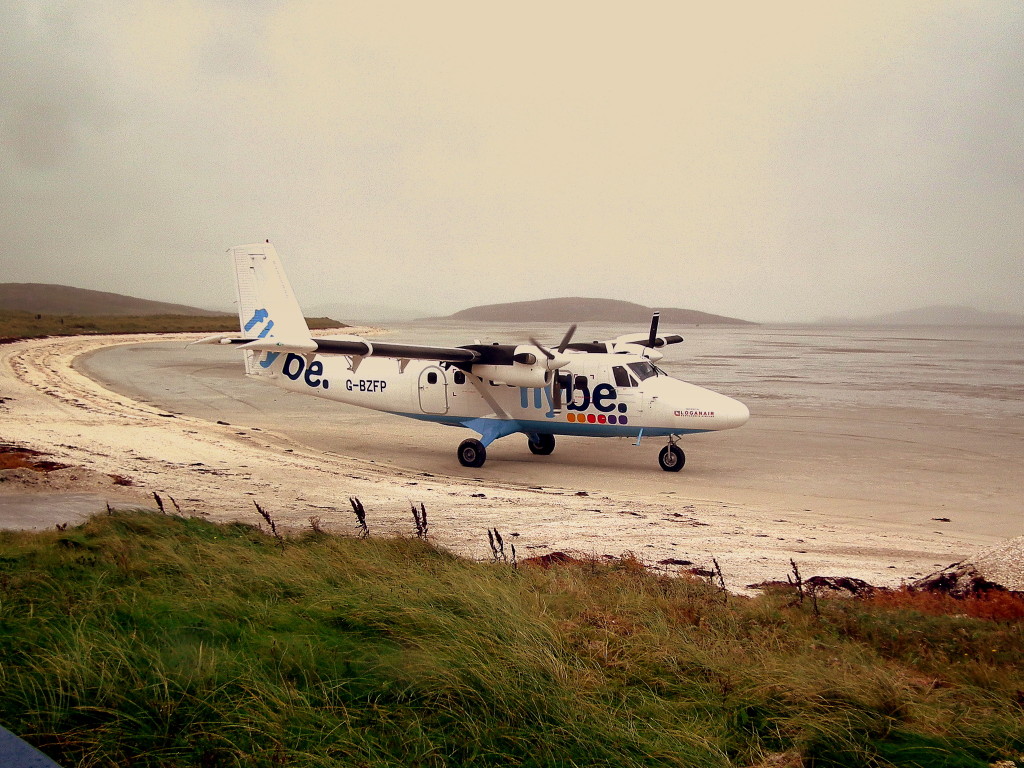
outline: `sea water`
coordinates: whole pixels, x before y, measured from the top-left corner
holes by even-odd
[[[1024,327],[903,327],[783,325],[670,327],[664,324],[661,333],[679,333],[686,341],[664,349],[665,357],[658,365],[672,376],[733,396],[749,404],[759,402],[813,408],[911,408],[1000,419],[1024,416]],[[528,343],[531,336],[547,345],[556,346],[567,328],[563,324],[546,323],[511,325],[503,323],[421,321],[391,325],[381,339],[435,345],[462,345],[475,342]],[[643,332],[644,328],[628,329],[619,324],[581,323],[573,341],[607,340],[627,332]]]

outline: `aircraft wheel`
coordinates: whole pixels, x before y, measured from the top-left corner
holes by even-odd
[[[463,466],[476,468],[481,466],[485,463],[486,457],[486,452],[485,448],[481,442],[475,439],[467,439],[460,444],[458,450],[458,457],[459,461]]]
[[[546,434],[538,434],[536,443],[532,438],[528,440],[528,445],[531,452],[536,455],[549,455],[555,450],[555,439],[554,435]]]
[[[685,453],[675,445],[667,445],[661,451],[659,455],[659,463],[662,469],[669,472],[677,472],[681,470],[685,463]]]

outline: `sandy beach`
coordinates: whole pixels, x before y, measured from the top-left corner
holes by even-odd
[[[253,500],[268,508],[278,521],[300,528],[317,516],[326,529],[348,534],[355,531],[349,496],[362,499],[372,535],[413,534],[411,503],[426,505],[432,539],[472,558],[489,556],[486,529],[497,528],[523,558],[558,550],[602,556],[632,552],[651,565],[670,560],[707,568],[716,557],[731,589],[767,579],[784,579],[794,558],[805,575],[846,575],[888,586],[916,578],[1024,532],[1019,485],[1024,429],[1018,422],[894,407],[824,409],[755,403],[747,427],[683,441],[689,462],[679,475],[660,472],[654,459],[661,443],[635,447],[625,440],[564,439],[552,457],[533,457],[516,435],[493,444],[486,466],[471,471],[458,465],[453,452],[464,432],[288,394],[243,378],[239,362],[219,349],[183,349],[190,336],[124,337],[59,337],[0,346],[0,439],[40,450],[75,468],[25,480],[25,470],[9,470],[0,486],[0,526],[17,512],[24,525],[27,495],[55,502],[78,493],[77,505],[57,507],[69,517],[93,503],[153,504],[152,493],[176,500],[183,513],[258,523]],[[131,367],[100,359],[115,351],[136,360]],[[114,486],[109,474],[131,479],[133,486]]]

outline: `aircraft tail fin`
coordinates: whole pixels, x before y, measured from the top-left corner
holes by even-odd
[[[263,369],[256,364],[256,357],[273,347],[284,349],[315,349],[307,324],[273,245],[266,243],[237,246],[229,249],[234,270],[239,318],[242,338],[254,340],[246,353],[246,371],[250,374],[259,374]]]

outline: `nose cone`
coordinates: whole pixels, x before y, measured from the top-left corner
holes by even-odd
[[[667,406],[668,413],[672,414],[670,424],[683,432],[703,432],[729,429],[741,426],[749,420],[750,412],[746,405],[725,395],[684,382],[661,377],[656,380],[661,388],[651,400],[660,400]]]
[[[738,427],[743,425],[749,420],[750,414],[748,407],[741,402],[730,398],[724,398],[725,402],[717,409],[715,419],[719,429],[728,429]]]

